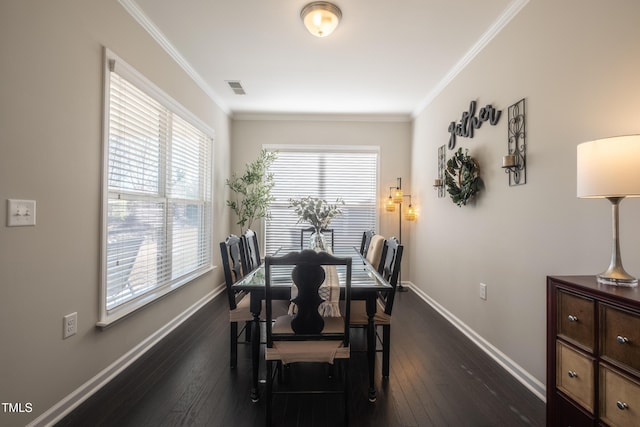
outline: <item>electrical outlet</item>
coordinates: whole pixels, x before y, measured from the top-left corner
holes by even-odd
[[[24,200],[8,199],[7,204],[7,226],[11,227],[18,226],[34,226],[36,223],[36,200]]]
[[[77,312],[73,312],[63,317],[63,339],[69,338],[77,333]]]
[[[479,291],[479,295],[481,299],[486,300],[487,298],[487,285],[483,283],[480,283]]]

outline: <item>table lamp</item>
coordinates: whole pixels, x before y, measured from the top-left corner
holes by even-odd
[[[640,197],[640,135],[623,136],[606,138],[583,143],[577,145],[577,197],[582,198],[606,198],[612,203],[613,244],[610,264],[608,270],[596,276],[598,283],[617,286],[634,287],[638,285],[638,279],[630,275],[624,270],[620,253],[619,234],[619,204],[626,197]]]

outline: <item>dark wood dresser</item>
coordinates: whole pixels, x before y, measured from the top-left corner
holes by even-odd
[[[548,276],[547,281],[547,426],[640,426],[640,289],[598,285],[595,276]]]

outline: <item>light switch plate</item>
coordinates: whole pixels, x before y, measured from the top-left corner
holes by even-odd
[[[27,200],[7,199],[7,226],[11,227],[14,226],[34,226],[36,223],[36,200]]]
[[[487,285],[483,283],[480,283],[479,294],[479,295],[481,299],[486,300],[487,298]]]

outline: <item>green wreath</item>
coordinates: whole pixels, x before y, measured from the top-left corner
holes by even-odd
[[[479,175],[479,166],[472,157],[468,155],[468,149],[463,153],[460,147],[447,162],[445,178],[445,183],[449,194],[453,202],[460,207],[466,204],[481,188],[483,183]]]

